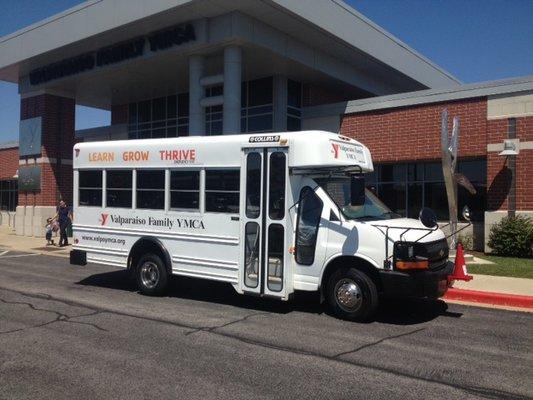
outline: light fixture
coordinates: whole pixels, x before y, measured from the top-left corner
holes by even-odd
[[[503,151],[498,154],[501,156],[514,156],[519,154],[519,139],[505,139],[503,143]]]

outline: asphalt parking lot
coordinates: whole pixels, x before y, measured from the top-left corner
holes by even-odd
[[[329,315],[314,295],[299,295],[290,303],[239,296],[226,284],[182,278],[174,278],[169,295],[161,298],[150,298],[139,294],[125,272],[102,266],[74,267],[63,258],[0,250],[0,398],[98,399],[111,398],[248,399],[252,398],[403,399],[437,398],[448,399],[488,398],[533,399],[533,314],[447,304],[442,301],[390,301],[383,305],[376,320],[365,324],[340,321]]]

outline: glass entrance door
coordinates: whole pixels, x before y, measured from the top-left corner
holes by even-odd
[[[282,297],[285,295],[286,231],[286,195],[288,174],[286,149],[272,148],[261,148],[244,150],[244,172],[241,176],[241,205],[241,235],[243,242],[241,269],[241,284],[243,291]]]

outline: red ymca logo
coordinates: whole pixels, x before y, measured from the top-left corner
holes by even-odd
[[[331,143],[333,149],[332,153],[334,154],[334,158],[337,159],[339,155],[339,144]]]
[[[109,214],[103,214],[102,212],[101,217],[99,221],[100,222],[102,226],[106,224],[107,220]]]

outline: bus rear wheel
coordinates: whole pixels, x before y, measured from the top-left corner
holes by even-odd
[[[159,256],[155,254],[149,253],[140,258],[136,270],[136,278],[138,287],[142,294],[153,296],[157,296],[163,294],[167,287],[168,281],[168,275],[165,264]]]
[[[336,316],[342,319],[353,321],[365,321],[371,318],[376,313],[379,301],[377,287],[371,278],[363,272],[353,268],[344,268],[336,270],[330,277],[327,286],[327,297],[329,305]]]

